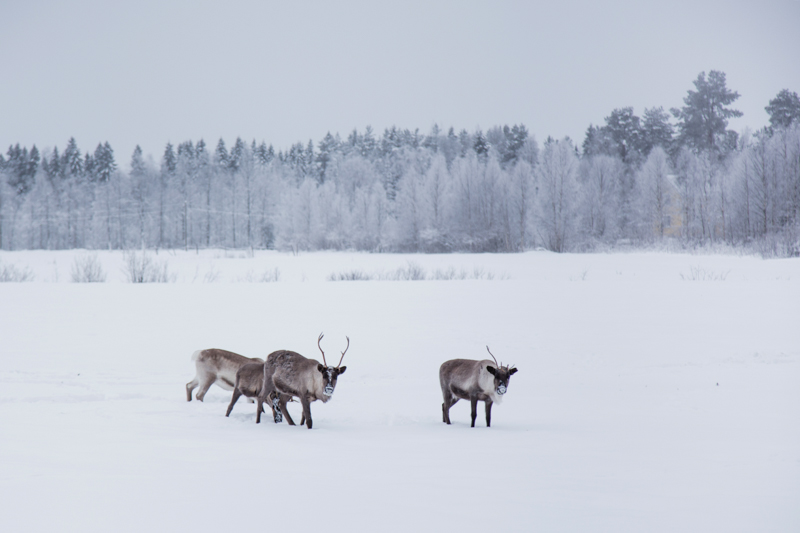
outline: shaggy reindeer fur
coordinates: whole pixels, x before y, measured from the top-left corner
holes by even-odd
[[[443,417],[443,422],[450,424],[449,410],[460,399],[470,400],[471,406],[471,427],[474,427],[477,414],[477,401],[484,401],[487,427],[490,427],[491,417],[491,410],[493,403],[500,402],[508,387],[510,376],[517,372],[517,369],[499,365],[491,360],[481,360],[456,359],[447,361],[441,365],[439,375],[444,401],[442,405]]]
[[[263,367],[264,372],[263,397],[278,398],[279,409],[276,409],[273,401],[273,415],[277,417],[278,412],[282,412],[290,425],[295,425],[286,408],[286,401],[296,396],[301,402],[303,409],[303,417],[301,421],[301,425],[305,422],[308,428],[312,429],[312,420],[310,410],[310,403],[317,400],[327,403],[331,398],[339,375],[346,371],[346,366],[327,366],[320,363],[316,360],[307,358],[293,351],[279,350],[268,355],[267,360]],[[339,363],[340,364],[348,348],[346,348]],[[322,333],[318,339],[318,345],[322,338]]]

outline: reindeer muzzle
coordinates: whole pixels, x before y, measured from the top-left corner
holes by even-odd
[[[506,386],[502,384],[497,387],[496,392],[499,395],[503,395],[507,392],[507,388]]]
[[[334,387],[333,387],[329,385],[324,388],[323,393],[326,396],[332,396],[332,395],[334,391]]]

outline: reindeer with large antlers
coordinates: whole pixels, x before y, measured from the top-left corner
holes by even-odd
[[[346,372],[346,366],[341,366],[342,359],[349,348],[349,337],[347,337],[347,347],[342,353],[338,366],[328,366],[320,343],[324,335],[321,333],[318,338],[318,346],[322,354],[324,365],[313,359],[307,358],[295,352],[280,350],[270,354],[264,366],[262,397],[271,399],[275,422],[279,423],[284,415],[290,425],[295,425],[286,408],[287,401],[296,396],[302,404],[303,414],[300,424],[305,423],[309,429],[313,428],[310,410],[310,403],[317,400],[327,403],[332,397],[337,383],[338,376]]]
[[[486,426],[490,428],[492,404],[501,401],[503,395],[507,392],[510,376],[517,372],[517,368],[499,364],[487,346],[487,350],[494,361],[494,367],[491,360],[481,360],[455,359],[447,361],[441,365],[439,375],[444,401],[442,405],[443,422],[451,424],[449,413],[451,407],[460,399],[470,400],[471,406],[471,427],[474,427],[477,414],[477,401],[485,401]]]

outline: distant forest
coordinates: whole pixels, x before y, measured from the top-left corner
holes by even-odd
[[[719,244],[744,247],[767,256],[800,256],[800,97],[784,89],[766,106],[771,126],[741,135],[728,129],[728,119],[742,114],[732,107],[739,94],[727,88],[724,72],[700,73],[678,109],[650,108],[638,117],[631,106],[612,110],[601,125],[590,125],[581,144],[568,138],[537,141],[523,124],[473,131],[433,128],[427,134],[391,127],[379,135],[369,127],[342,137],[337,134],[276,151],[272,145],[236,139],[229,147],[222,138],[212,148],[202,140],[167,144],[158,166],[137,147],[131,156],[129,173],[119,171],[113,149],[107,142],[83,153],[73,137],[61,151],[12,146],[0,158],[0,249],[263,248],[283,250],[345,250],[423,252],[512,252],[541,248],[560,252],[668,245],[686,248]]]

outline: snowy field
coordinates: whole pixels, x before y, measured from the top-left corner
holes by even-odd
[[[210,250],[152,254],[152,261],[167,269],[168,283],[128,284],[122,252],[93,252],[107,277],[104,283],[72,283],[70,270],[90,252],[0,252],[0,268],[11,266],[34,281],[0,284],[0,531],[329,531],[800,532],[800,259],[764,260],[752,256],[639,253],[560,255],[542,252],[508,255],[408,255],[337,253],[230,252]],[[348,334],[352,343],[332,402],[312,404],[314,430],[255,421],[255,406],[240,400],[229,419],[224,416],[230,393],[213,386],[203,403],[185,400],[185,384],[195,376],[190,356],[196,349],[218,347],[255,357],[286,348],[319,359],[316,340],[322,330],[327,353],[339,355]],[[476,429],[469,428],[469,404],[461,401],[451,410],[452,426],[442,424],[438,366],[448,358],[485,358],[487,343],[497,358],[520,368],[487,430],[480,405]],[[370,281],[328,281],[334,275],[361,272]],[[398,271],[429,279],[399,282]],[[289,410],[299,419],[299,403]]]

